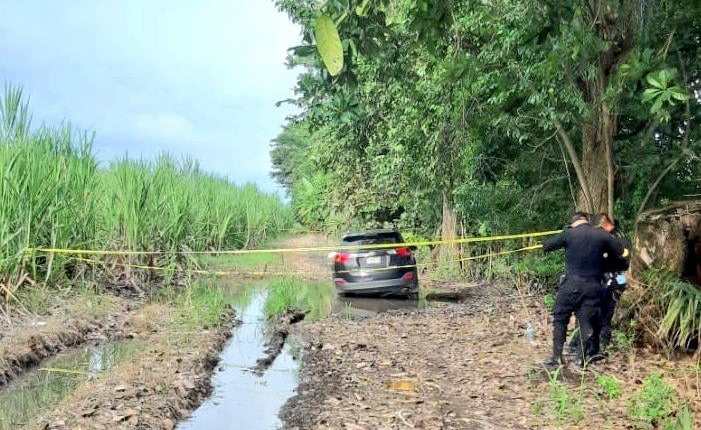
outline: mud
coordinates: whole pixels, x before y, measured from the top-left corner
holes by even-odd
[[[64,351],[84,344],[91,341],[121,338],[125,336],[124,325],[129,316],[129,305],[123,303],[114,311],[102,318],[90,318],[86,319],[76,318],[65,319],[61,317],[50,317],[44,321],[32,322],[12,328],[0,342],[0,389],[25,372],[40,364],[44,360],[50,358]]]
[[[270,327],[264,311],[265,291],[256,291],[249,303],[240,304],[236,309],[241,309],[242,325],[236,329],[232,338],[227,344],[221,355],[222,359],[212,378],[214,389],[212,396],[185,421],[178,426],[179,430],[229,430],[233,428],[251,430],[267,430],[279,428],[281,424],[277,416],[279,410],[287,399],[291,397],[297,384],[297,374],[299,363],[292,353],[293,346],[289,341],[264,374],[257,374],[250,370],[258,358],[264,355],[267,340],[266,331]],[[300,325],[293,325],[296,330]]]
[[[484,429],[629,428],[632,424],[626,410],[631,397],[640,388],[641,380],[652,372],[659,372],[674,385],[699,416],[701,404],[692,360],[669,362],[657,354],[640,350],[616,354],[584,374],[569,366],[563,382],[575,400],[581,391],[583,417],[557,417],[548,378],[544,378],[541,363],[548,353],[550,345],[550,330],[547,311],[537,300],[519,295],[515,289],[491,286],[474,289],[466,302],[404,312],[381,313],[362,320],[350,320],[337,316],[304,326],[304,357],[297,394],[283,408],[281,416],[287,429]],[[613,375],[622,383],[623,396],[616,400],[606,400],[594,380],[602,373]],[[535,337],[531,342],[525,335],[528,325],[534,327]]]
[[[229,337],[236,320],[232,310],[225,316],[220,327],[189,333],[175,333],[170,330],[166,309],[151,304],[142,314],[134,336],[149,347],[139,352],[127,363],[118,366],[107,375],[79,388],[47,417],[43,419],[40,428],[50,430],[111,429],[173,429],[177,421],[184,419],[211,394],[212,386],[209,377],[219,361],[219,353]]]
[[[286,341],[290,333],[291,326],[301,321],[305,318],[305,312],[294,310],[289,310],[272,322],[271,329],[268,334],[268,339],[265,344],[264,356],[258,359],[253,369],[254,373],[261,376],[272,364],[282,351]]]

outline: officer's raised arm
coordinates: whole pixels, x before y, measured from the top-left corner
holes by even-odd
[[[549,252],[564,248],[566,246],[565,233],[564,231],[556,236],[555,236],[545,240],[543,243],[543,248],[544,252]]]

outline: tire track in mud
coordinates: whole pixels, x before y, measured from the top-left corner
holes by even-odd
[[[305,312],[294,310],[289,310],[282,315],[273,323],[271,332],[268,335],[268,339],[265,344],[264,356],[258,359],[252,371],[258,375],[262,375],[272,364],[282,351],[286,341],[290,333],[292,325],[302,321],[306,316]]]
[[[177,422],[185,418],[212,393],[211,375],[220,359],[219,354],[232,333],[232,329],[240,322],[232,309],[223,314],[220,326],[191,333],[173,332],[169,322],[170,314],[163,305],[149,305],[137,316],[135,337],[148,346],[126,362],[117,366],[108,374],[80,387],[42,420],[40,428],[47,430],[100,429],[156,429],[173,430]]]
[[[50,359],[63,352],[83,345],[90,342],[96,342],[100,343],[107,340],[118,340],[126,336],[125,325],[131,314],[129,303],[120,301],[116,310],[101,318],[90,318],[86,319],[74,318],[51,317],[40,325],[28,324],[16,327],[7,333],[0,342],[0,390],[11,382],[39,365],[44,361]]]

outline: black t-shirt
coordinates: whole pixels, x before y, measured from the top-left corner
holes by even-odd
[[[543,251],[548,252],[565,248],[567,274],[590,279],[600,279],[606,270],[606,261],[604,254],[614,258],[619,258],[623,256],[624,250],[624,244],[606,231],[587,224],[583,224],[575,227],[566,229],[558,235],[543,242]]]

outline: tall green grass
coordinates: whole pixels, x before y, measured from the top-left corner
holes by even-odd
[[[67,125],[59,128],[31,127],[29,108],[20,88],[7,86],[0,100],[0,291],[7,298],[14,289],[30,280],[53,282],[73,276],[80,263],[70,257],[26,253],[27,248],[41,247],[161,251],[170,251],[167,259],[131,258],[126,261],[161,265],[184,264],[181,251],[251,247],[293,225],[291,211],[278,197],[261,192],[253,185],[238,186],[223,178],[203,172],[193,160],[179,160],[165,155],[154,161],[119,160],[104,168],[99,168],[92,150],[93,135],[78,133]]]
[[[270,283],[264,307],[266,315],[270,318],[284,314],[287,310],[299,310],[307,313],[307,319],[316,320],[323,318],[329,314],[332,309],[335,296],[335,290],[333,286],[330,282],[311,282],[291,277],[285,277],[274,280]]]

